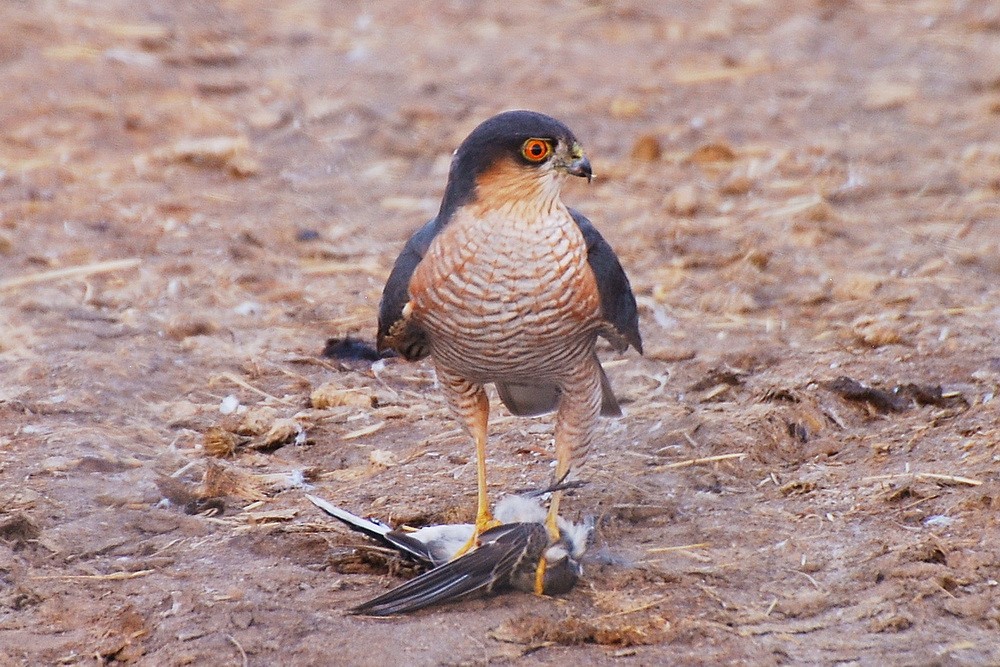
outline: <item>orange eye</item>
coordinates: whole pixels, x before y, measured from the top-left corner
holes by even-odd
[[[543,160],[551,154],[552,148],[550,143],[542,139],[531,138],[527,140],[522,147],[522,155],[528,160],[532,162],[539,162]]]

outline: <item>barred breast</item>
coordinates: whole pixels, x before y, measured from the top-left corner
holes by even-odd
[[[600,326],[600,301],[594,278],[587,262],[587,252],[583,237],[564,206],[558,205],[528,223],[493,213],[482,217],[457,215],[435,239],[410,283],[411,315],[428,334],[435,362],[477,382],[553,379],[562,377],[577,361],[590,355]]]

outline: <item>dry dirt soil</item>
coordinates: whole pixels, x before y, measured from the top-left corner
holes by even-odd
[[[521,664],[1000,664],[1000,344],[1000,6],[994,0],[610,2],[513,0],[485,8],[478,3],[14,0],[0,4],[0,567],[0,661],[4,664],[286,665],[517,662]],[[380,288],[406,237],[436,211],[451,152],[478,121],[518,106],[549,112],[574,128],[600,178],[567,184],[563,199],[590,217],[618,251],[638,297],[646,355],[602,353],[627,414],[606,426],[564,514],[599,521],[582,583],[560,600],[514,594],[383,620],[346,615],[343,610],[400,582],[399,566],[319,514],[302,496],[307,489],[356,512],[414,525],[471,518],[475,475],[472,447],[447,414],[430,365],[322,356],[328,338],[372,342]],[[515,419],[494,407],[489,465],[493,493],[540,486],[549,480],[551,418]]]

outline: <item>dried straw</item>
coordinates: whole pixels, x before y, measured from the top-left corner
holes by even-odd
[[[0,292],[16,289],[40,283],[71,278],[78,278],[100,273],[104,273],[135,268],[141,264],[141,258],[130,258],[62,268],[13,278],[0,282]]]
[[[744,452],[740,452],[690,459],[673,463],[656,466],[654,470],[672,469],[677,468],[687,467],[698,464],[709,463],[738,458],[743,458],[748,455]]]

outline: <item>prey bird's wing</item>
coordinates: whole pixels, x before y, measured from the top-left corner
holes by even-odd
[[[428,566],[434,565],[438,560],[432,550],[428,545],[401,532],[393,530],[382,523],[360,517],[335,506],[323,499],[309,494],[305,494],[308,500],[325,513],[339,520],[351,529],[362,533],[385,546],[393,548],[416,561]]]
[[[511,586],[512,577],[523,579],[523,569],[530,568],[533,573],[548,544],[547,529],[540,523],[514,523],[502,525],[480,535],[481,544],[477,548],[454,560],[433,569],[377,597],[352,608],[350,613],[381,616],[415,611],[430,605],[488,595]]]
[[[407,360],[416,360],[427,356],[429,352],[425,337],[413,324],[404,321],[403,310],[410,299],[409,287],[413,273],[422,260],[433,240],[443,226],[443,217],[439,215],[417,230],[407,242],[396,261],[384,288],[379,307],[377,342],[378,352],[390,348],[397,349]]]

